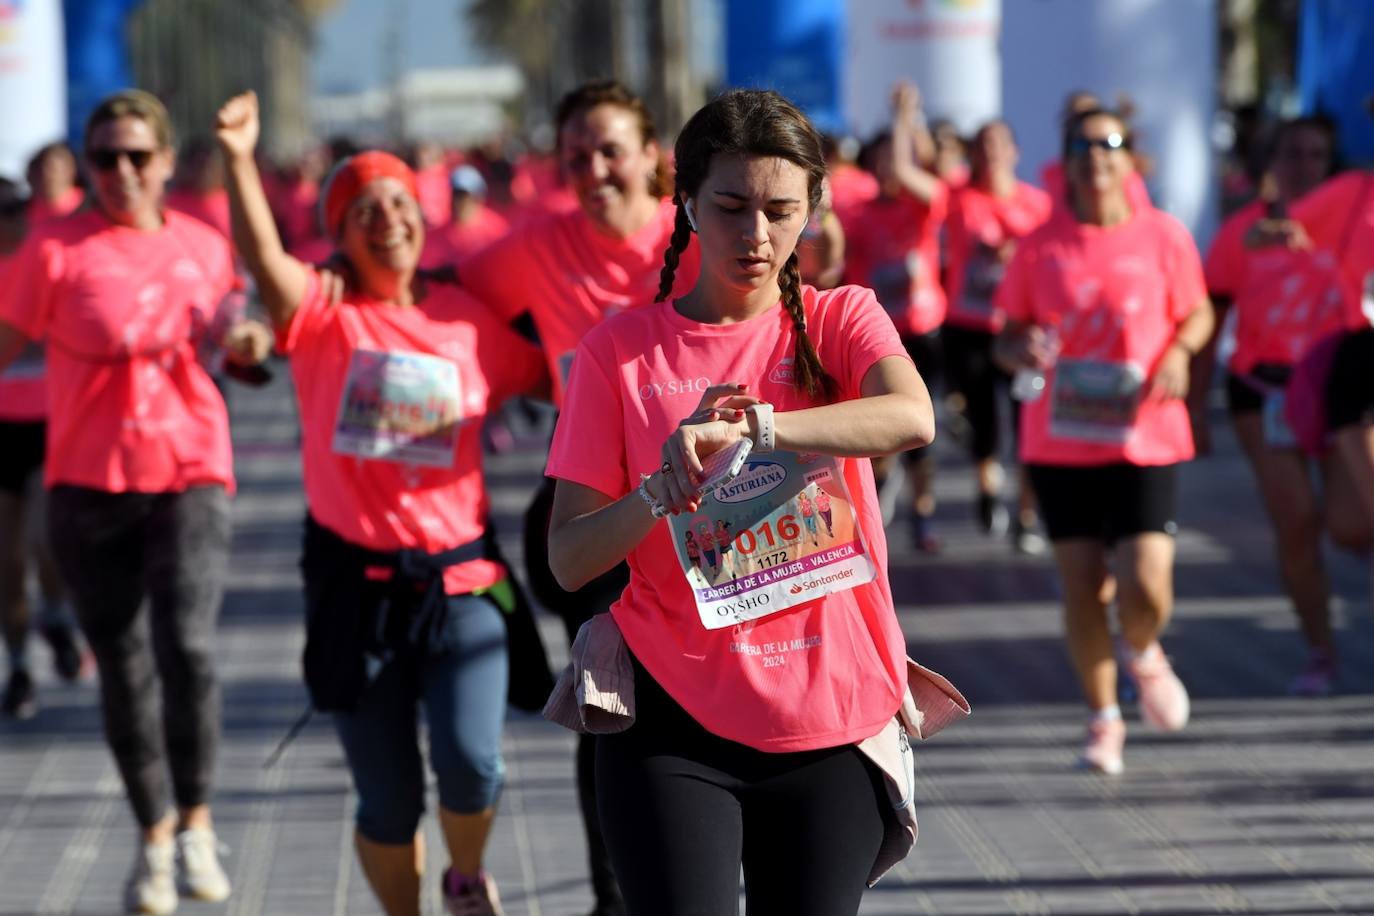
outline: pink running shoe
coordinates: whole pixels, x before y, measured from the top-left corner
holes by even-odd
[[[1125,724],[1121,719],[1094,719],[1089,722],[1086,742],[1077,764],[1079,769],[1094,770],[1111,775],[1119,775],[1123,770],[1123,762],[1122,755],[1126,733]]]
[[[1334,653],[1324,650],[1313,650],[1309,655],[1306,666],[1293,680],[1288,687],[1290,695],[1302,697],[1327,697],[1333,693],[1337,672],[1337,665]]]
[[[1156,641],[1137,657],[1126,662],[1126,670],[1137,686],[1139,706],[1143,720],[1152,727],[1165,731],[1178,731],[1187,724],[1190,714],[1190,701],[1186,689],[1174,672],[1160,645]]]
[[[453,880],[449,872],[445,872],[443,882],[443,900],[446,914],[450,916],[504,916],[495,881],[488,873],[482,872],[474,879],[465,879]]]

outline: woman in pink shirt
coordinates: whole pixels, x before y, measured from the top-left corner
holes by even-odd
[[[45,471],[50,534],[57,562],[98,665],[106,735],[143,837],[126,890],[131,912],[169,913],[177,906],[176,874],[196,899],[223,900],[231,890],[217,857],[209,804],[220,724],[219,690],[214,671],[214,637],[229,549],[232,468],[226,404],[196,353],[234,279],[229,243],[212,228],[161,205],[174,160],[170,122],[162,104],[150,94],[130,89],[104,99],[87,119],[84,152],[96,205],[34,232],[11,265],[0,301],[0,368],[17,354],[28,338],[46,343],[48,416]],[[168,811],[169,782],[177,810]]]
[[[1181,729],[1188,720],[1188,697],[1157,642],[1171,612],[1176,465],[1194,457],[1187,403],[1190,359],[1206,344],[1214,327],[1197,250],[1183,225],[1154,208],[1133,208],[1124,188],[1133,168],[1128,131],[1119,114],[1093,109],[1071,119],[1064,135],[1064,166],[1071,202],[1020,243],[997,293],[996,303],[1008,319],[995,347],[1001,363],[1010,370],[1042,371],[1048,376],[1043,395],[1022,404],[1020,455],[1029,472],[1054,551],[1064,591],[1069,649],[1092,714],[1081,764],[1110,773],[1121,772],[1125,730],[1117,699],[1117,668],[1106,610],[1115,592],[1128,670],[1139,688],[1141,712],[1148,724],[1167,730]]]
[[[946,235],[949,312],[941,332],[949,388],[963,396],[964,416],[970,428],[969,448],[976,465],[978,519],[985,533],[999,535],[1010,530],[1017,548],[1028,553],[1043,552],[1044,540],[1034,533],[1037,520],[1029,485],[1023,482],[1017,515],[1013,520],[1001,502],[1003,471],[999,458],[999,400],[1005,400],[1006,376],[992,360],[992,343],[1003,319],[994,307],[994,295],[1018,241],[1044,222],[1053,207],[1048,194],[1015,178],[1019,153],[1009,124],[997,119],[980,127],[971,144],[972,171],[969,183],[952,194]]]
[[[303,561],[307,610],[306,680],[316,707],[331,711],[359,795],[355,839],[364,872],[388,914],[419,913],[422,852],[417,829],[424,807],[425,784],[417,730],[417,705],[428,721],[431,762],[439,786],[440,824],[452,863],[442,879],[449,912],[500,914],[496,885],[480,866],[504,773],[500,745],[508,678],[503,612],[510,612],[514,593],[487,526],[488,502],[481,469],[480,430],[484,416],[512,394],[546,394],[548,378],[538,351],[458,287],[416,277],[425,232],[413,172],[394,155],[365,151],[340,163],[326,185],[323,212],[327,230],[354,278],[337,304],[331,303],[316,271],[284,252],[253,158],[259,128],[257,96],[247,92],[220,109],[217,132],[227,160],[235,238],[276,326],[278,345],[290,358],[302,420],[303,472],[308,508]]]
[[[1216,235],[1205,262],[1208,289],[1220,316],[1235,307],[1234,348],[1228,364],[1227,400],[1236,436],[1251,467],[1275,535],[1275,558],[1309,650],[1307,664],[1290,683],[1291,694],[1323,697],[1332,691],[1337,669],[1329,610],[1329,588],[1322,555],[1323,529],[1339,537],[1349,526],[1343,523],[1357,504],[1341,463],[1322,460],[1325,501],[1313,485],[1312,464],[1300,450],[1285,417],[1286,387],[1295,365],[1315,342],[1346,327],[1367,326],[1356,294],[1343,280],[1335,255],[1326,249],[1244,246],[1245,235],[1257,221],[1285,217],[1290,205],[1318,186],[1331,172],[1336,145],[1334,125],[1325,118],[1297,118],[1279,126],[1266,167],[1266,186],[1272,190],[1269,199],[1254,201],[1227,220]]]
[[[553,572],[572,590],[628,559],[631,581],[610,612],[634,660],[635,722],[628,730],[598,740],[596,770],[603,829],[631,916],[735,912],[742,861],[750,909],[806,916],[855,914],[891,810],[876,772],[854,745],[890,723],[904,695],[904,646],[886,576],[886,547],[869,458],[928,444],[934,433],[931,401],[890,320],[869,290],[849,286],[823,292],[800,284],[795,247],[810,213],[819,203],[826,170],[818,136],[802,114],[775,92],[736,90],[715,99],[691,118],[676,141],[677,211],[656,303],[623,312],[588,333],[578,350],[546,472],[558,480],[549,546]],[[691,579],[679,532],[703,515],[733,522],[733,571],[702,589]],[[794,498],[814,480],[845,494],[831,502],[850,532],[843,543],[801,547],[795,562],[780,562],[802,538]],[[747,437],[755,449],[738,478],[705,494],[697,493],[704,458]],[[701,248],[701,275],[689,292],[674,296],[677,260],[694,236]]]
[[[893,90],[893,118],[891,132],[871,143],[868,157],[880,185],[879,196],[856,210],[846,228],[846,281],[871,288],[889,314],[924,379],[933,380],[941,376],[942,360],[939,330],[946,317],[946,297],[940,281],[939,229],[947,217],[949,195],[946,184],[920,164],[934,158],[933,142],[925,126],[919,91],[911,84],[900,84]],[[912,491],[912,534],[915,547],[925,553],[937,553],[941,546],[933,531],[935,453],[920,448],[905,456],[907,477]],[[896,473],[894,460],[879,462],[880,477]]]
[[[652,116],[642,100],[616,81],[592,81],[562,97],[556,111],[558,161],[564,180],[576,196],[578,207],[517,226],[509,235],[459,265],[463,286],[508,319],[530,318],[553,377],[555,406],[562,408],[568,374],[579,342],[606,317],[650,301],[657,289],[662,259],[674,228],[674,206],[665,199],[672,186]],[[629,572],[619,565],[573,595],[561,590],[548,569],[546,536],[554,482],[547,479],[526,513],[526,562],[533,591],[542,604],[562,617],[570,643],[583,622],[606,608],[623,589]],[[596,824],[596,803],[592,778],[593,737],[583,736],[578,747],[579,796],[590,855],[593,887],[599,908],[613,913],[621,905]],[[685,291],[695,279],[697,252],[694,244],[682,252],[678,288]],[[699,542],[708,565],[715,566],[713,545],[705,537]],[[698,379],[672,379],[672,387],[696,388]]]

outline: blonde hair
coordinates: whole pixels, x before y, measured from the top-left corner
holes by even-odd
[[[105,97],[87,117],[83,142],[89,149],[89,139],[97,126],[126,117],[135,117],[147,123],[153,131],[159,147],[164,149],[172,146],[174,140],[170,117],[163,103],[152,93],[136,89],[126,89]]]

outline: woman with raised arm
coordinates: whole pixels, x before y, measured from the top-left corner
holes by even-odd
[[[1187,403],[1190,361],[1210,338],[1214,324],[1198,253],[1186,229],[1176,219],[1151,207],[1134,207],[1126,190],[1133,166],[1126,122],[1113,111],[1091,110],[1077,114],[1066,127],[1062,149],[1070,202],[1018,245],[995,298],[1007,321],[993,349],[1008,371],[1044,372],[1044,394],[1022,403],[1019,458],[1028,467],[1063,585],[1069,651],[1092,715],[1080,765],[1110,773],[1121,773],[1125,728],[1117,698],[1117,665],[1107,611],[1115,592],[1127,672],[1138,686],[1141,717],[1163,731],[1181,729],[1189,718],[1189,698],[1157,641],[1172,612],[1177,466],[1194,455]]]
[[[631,581],[609,613],[632,657],[623,691],[633,690],[634,723],[625,731],[599,737],[595,769],[603,830],[631,915],[735,913],[741,863],[750,913],[831,916],[856,913],[894,812],[880,772],[855,745],[891,727],[906,690],[905,646],[886,578],[886,547],[869,458],[928,444],[935,434],[930,398],[890,319],[868,289],[846,287],[824,292],[800,284],[795,247],[810,213],[820,201],[826,171],[818,136],[802,113],[775,92],[736,90],[713,100],[691,118],[677,139],[674,231],[655,303],[618,314],[587,334],[577,352],[546,473],[558,480],[549,545],[553,572],[572,590],[628,559]],[[734,538],[730,567],[705,587],[693,575],[684,533],[709,519],[727,522]],[[792,507],[808,485],[827,491],[836,538],[820,548],[812,545]],[[702,493],[704,461],[747,440],[754,450],[733,482]],[[701,275],[687,293],[674,296],[678,258],[694,237],[701,248]]]
[[[278,346],[289,356],[302,418],[303,473],[308,507],[303,558],[307,612],[306,680],[316,707],[331,711],[358,794],[355,840],[363,870],[385,911],[393,916],[419,914],[422,853],[417,827],[424,808],[425,780],[417,730],[417,706],[424,709],[440,804],[440,824],[451,862],[442,882],[448,913],[487,916],[501,912],[495,884],[481,866],[503,776],[501,745],[508,675],[503,618],[513,595],[505,567],[492,552],[479,434],[483,417],[510,395],[547,392],[547,375],[538,352],[462,289],[416,277],[424,230],[413,174],[398,158],[382,152],[363,152],[339,164],[322,194],[326,228],[354,279],[332,306],[316,272],[283,251],[253,158],[260,127],[255,94],[232,98],[219,112],[216,133],[226,156],[234,237],[276,327]]]

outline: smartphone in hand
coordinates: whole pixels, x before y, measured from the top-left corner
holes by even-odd
[[[698,498],[734,479],[742,470],[745,462],[753,447],[752,441],[748,439],[740,439],[732,445],[715,452],[703,461],[702,481],[697,490]]]

